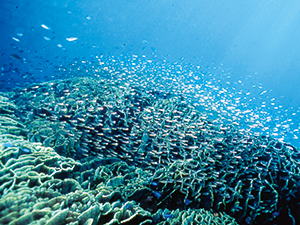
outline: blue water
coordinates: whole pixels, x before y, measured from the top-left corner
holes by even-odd
[[[240,131],[268,135],[280,141],[290,143],[298,148],[300,135],[300,122],[299,118],[300,106],[300,65],[299,61],[300,43],[300,1],[292,0],[287,2],[273,1],[246,1],[230,0],[226,1],[188,0],[115,1],[107,0],[96,1],[70,0],[29,1],[13,0],[3,0],[0,5],[0,91],[5,92],[34,83],[79,76],[99,77],[109,75],[127,77],[127,82],[131,82],[130,73],[154,74],[158,74],[161,79],[156,80],[155,87],[163,87],[166,92],[183,93],[197,109],[207,111],[211,119],[222,117],[216,123],[233,123]],[[178,78],[169,85],[165,85],[164,81],[173,76]],[[30,149],[22,148],[23,154],[31,154]],[[170,219],[173,215],[165,211],[163,216]],[[154,197],[159,198],[163,195],[155,190]],[[5,148],[13,147],[13,143],[7,142]],[[185,199],[185,205],[189,205],[193,200]],[[275,211],[272,216],[277,217],[280,213]],[[151,185],[155,187],[157,183],[153,181]]]
[[[136,56],[144,61],[151,60],[158,63],[158,67],[162,70],[166,63],[178,63],[190,69],[201,68],[206,80],[218,81],[217,86],[239,95],[234,97],[251,104],[247,108],[264,114],[268,112],[272,117],[270,123],[282,133],[276,136],[299,147],[299,124],[298,118],[300,97],[299,90],[300,81],[299,77],[300,65],[298,61],[300,49],[299,15],[300,3],[296,1],[290,1],[283,5],[279,2],[269,1],[253,1],[246,3],[232,0],[225,3],[212,1],[117,1],[34,1],[26,2],[18,0],[3,2],[0,7],[1,16],[0,21],[1,36],[0,49],[0,90],[5,91],[27,84],[60,78],[55,71],[69,63],[95,59],[95,56],[101,55],[107,58],[115,57],[120,58]],[[270,129],[270,124],[262,124]],[[276,130],[268,133],[279,133]]]

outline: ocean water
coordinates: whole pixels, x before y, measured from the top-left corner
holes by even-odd
[[[300,112],[299,15],[300,3],[294,0],[284,4],[272,1],[243,2],[232,0],[226,2],[204,1],[48,1],[19,1],[5,0],[0,7],[0,26],[1,30],[0,57],[1,125],[1,190],[0,224],[15,223],[20,216],[23,224],[49,223],[76,224],[193,224],[226,224],[274,224],[299,224],[300,219],[297,214],[299,198],[299,146]],[[7,134],[19,135],[26,141],[52,148],[53,169],[36,170],[38,164],[33,164],[27,175],[10,175],[7,168],[23,157],[35,157],[43,162],[36,145],[24,144],[16,137]],[[31,203],[22,210],[9,203],[9,198],[21,199],[16,194],[24,185],[32,192],[34,188],[48,189],[55,193],[45,199],[30,199]],[[52,181],[44,177],[45,173],[57,180],[72,179],[79,182],[75,189],[69,188],[69,192],[60,188],[57,195]],[[78,207],[87,203],[74,197],[76,188],[90,197],[87,208]],[[69,194],[75,205],[57,200],[59,205],[44,203],[57,197],[64,198]],[[93,191],[116,197],[97,198]],[[30,170],[42,177],[37,183]],[[140,187],[135,177],[141,177]],[[32,210],[45,210],[34,214]],[[174,176],[170,181],[167,176]]]

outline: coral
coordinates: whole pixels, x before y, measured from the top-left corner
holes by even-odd
[[[81,224],[132,224],[132,222],[152,221],[150,214],[145,211],[132,202],[122,201],[120,194],[115,192],[111,186],[100,186],[92,190],[88,188],[84,189],[81,184],[71,177],[75,177],[79,180],[84,169],[89,169],[94,165],[85,166],[71,158],[67,158],[59,155],[51,147],[44,147],[39,143],[35,143],[25,140],[23,136],[12,135],[1,131],[0,140],[0,224],[7,224]],[[19,123],[9,118],[1,127],[9,126],[12,123]],[[124,207],[130,203],[132,207]],[[24,148],[29,149],[24,152]]]
[[[48,190],[48,194],[58,198],[59,208],[50,207],[50,213],[45,216],[47,221],[62,221],[72,223],[103,224],[128,223],[132,222],[144,224],[183,224],[191,221],[202,223],[216,221],[215,223],[234,224],[235,220],[242,224],[268,224],[277,223],[283,220],[300,221],[298,214],[299,186],[299,151],[292,146],[267,136],[261,136],[239,131],[233,125],[216,123],[208,119],[204,112],[200,112],[183,97],[151,91],[119,81],[85,78],[76,78],[63,81],[56,81],[29,86],[25,89],[16,91],[10,98],[17,107],[19,121],[15,124],[8,115],[3,115],[4,133],[8,133],[6,126],[27,127],[21,133],[12,133],[17,136],[24,134],[30,141],[6,139],[6,144],[13,147],[2,147],[2,180],[0,188],[4,195],[11,193],[23,185],[30,188],[34,196],[39,196],[37,190]],[[43,198],[36,201],[47,205],[48,199]],[[82,199],[78,197],[78,192],[87,197]],[[17,218],[21,218],[26,214],[18,214]]]
[[[121,201],[121,196],[112,189],[110,184],[106,187],[101,185],[93,190],[82,188],[81,184],[74,179],[68,177],[79,175],[81,170],[82,165],[70,158],[61,157],[52,149],[48,147],[46,148],[38,144],[33,144],[21,139],[12,140],[7,138],[0,140],[1,149],[0,152],[1,171],[0,190],[1,197],[0,202],[0,224],[29,224],[33,222],[43,224],[95,224],[100,223],[115,224],[136,221],[140,222],[152,218],[148,213],[133,203]],[[19,150],[20,146],[28,146],[31,150],[31,154],[20,154]],[[15,147],[3,148],[3,142],[9,140]],[[126,204],[132,204],[130,208],[125,207]]]
[[[223,213],[214,213],[203,209],[199,209],[191,210],[193,209],[183,210],[179,210],[179,209],[172,211],[159,209],[155,214],[154,217],[155,224],[164,225],[183,225],[181,224],[190,225],[202,224],[205,225],[225,225],[223,224],[232,225],[237,225],[237,224],[234,219]]]

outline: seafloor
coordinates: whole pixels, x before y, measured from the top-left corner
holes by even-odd
[[[292,146],[267,136],[253,134],[240,131],[228,123],[216,124],[202,112],[198,110],[182,96],[159,91],[152,91],[136,84],[97,78],[76,78],[31,85],[24,89],[17,89],[9,93],[2,93],[0,97],[0,224],[86,224],[236,224],[300,224],[300,170],[300,157],[299,150]]]

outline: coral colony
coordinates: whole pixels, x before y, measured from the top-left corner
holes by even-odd
[[[99,76],[71,78],[31,85],[0,96],[0,197],[0,224],[83,224],[87,225],[106,224],[267,224],[300,224],[299,210],[300,154],[296,147],[268,136],[240,130],[223,116],[215,114],[213,120],[208,116],[209,112],[196,106],[191,99],[175,86],[173,90],[164,90],[151,79],[129,73],[121,73],[112,79],[98,71]],[[206,97],[198,95],[199,100]]]

